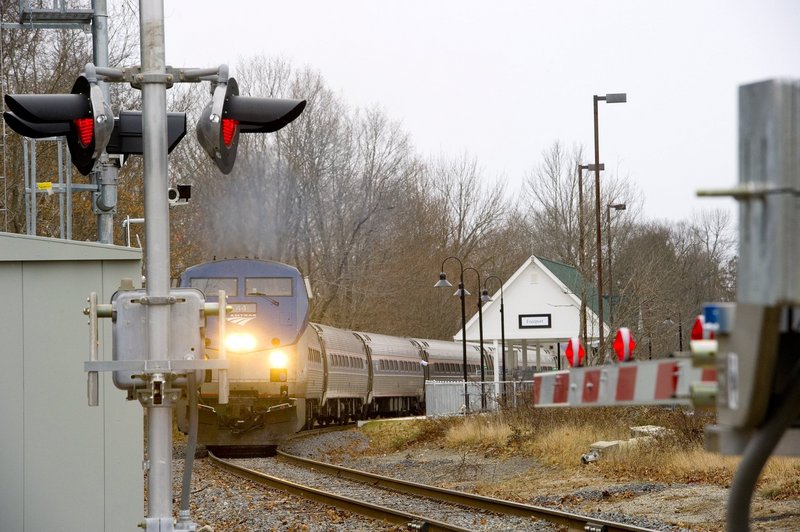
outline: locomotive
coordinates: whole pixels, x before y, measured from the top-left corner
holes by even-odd
[[[208,446],[233,448],[250,447],[274,448],[293,433],[319,425],[338,424],[361,419],[423,413],[425,408],[424,384],[426,380],[461,381],[464,374],[462,345],[454,342],[397,337],[372,333],[346,330],[308,321],[308,285],[295,267],[272,261],[249,259],[231,259],[210,262],[190,267],[181,275],[180,286],[197,288],[203,292],[207,301],[217,301],[219,290],[225,290],[230,311],[226,313],[225,338],[219,338],[217,317],[208,316],[205,331],[205,358],[218,358],[224,343],[228,361],[229,404],[219,404],[219,377],[216,370],[206,371],[199,390],[199,422],[198,441]],[[467,373],[479,380],[481,363],[479,346],[467,344]],[[180,431],[188,431],[188,403],[184,398],[179,405],[177,418]],[[487,381],[492,379],[494,364],[491,349],[483,348]]]

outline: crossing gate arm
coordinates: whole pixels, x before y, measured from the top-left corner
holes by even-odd
[[[712,369],[693,368],[690,359],[670,358],[657,360],[598,366],[573,368],[567,371],[558,371],[535,374],[534,405],[542,407],[567,407],[654,405],[691,405],[690,388],[693,383],[716,383],[716,372]]]

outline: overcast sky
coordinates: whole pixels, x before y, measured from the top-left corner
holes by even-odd
[[[459,156],[465,152],[477,158],[488,180],[505,177],[512,191],[520,188],[524,177],[541,159],[541,152],[555,141],[583,144],[593,163],[592,95],[626,91],[627,104],[600,104],[600,152],[607,169],[632,180],[643,194],[647,218],[680,220],[703,208],[723,207],[735,213],[735,201],[697,199],[696,189],[728,187],[737,181],[737,86],[774,77],[800,79],[800,2],[791,0],[548,1],[488,1],[448,0],[358,1],[166,0],[166,60],[173,66],[235,65],[239,58],[257,54],[282,56],[297,66],[318,69],[331,88],[353,107],[379,105],[390,118],[401,122],[421,154]]]

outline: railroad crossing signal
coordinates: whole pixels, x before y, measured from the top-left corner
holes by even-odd
[[[218,82],[212,93],[212,100],[201,113],[197,128],[198,140],[223,174],[230,174],[235,161],[240,133],[270,133],[278,131],[298,117],[307,105],[305,100],[246,97],[239,95],[238,85],[234,77],[226,80]]]
[[[114,128],[106,149],[108,154],[122,154],[126,155],[143,154],[142,134],[143,130],[142,111],[121,111],[114,121]],[[168,154],[172,151],[183,138],[186,132],[186,113],[180,112],[167,113],[167,130]]]
[[[53,94],[43,95],[33,94],[5,95],[5,101],[9,111],[3,114],[6,123],[17,133],[33,138],[42,138],[65,134],[73,163],[81,174],[88,175],[108,144],[114,125],[113,115],[109,103],[105,101],[99,86],[84,76],[78,76],[70,94]]]

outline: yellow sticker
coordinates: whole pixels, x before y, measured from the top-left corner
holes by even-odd
[[[51,190],[52,188],[52,182],[48,181],[44,182],[41,182],[37,183],[37,186],[38,190]]]

